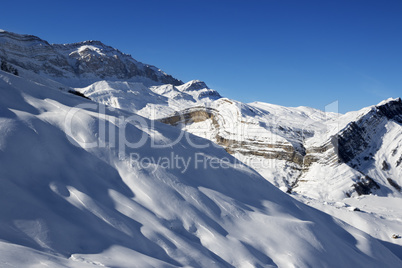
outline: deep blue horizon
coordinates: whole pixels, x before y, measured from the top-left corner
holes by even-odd
[[[75,1],[61,2],[47,1],[20,1],[16,4],[7,1],[1,4],[3,12],[0,18],[0,29],[18,33],[35,35],[52,43],[70,43],[88,40],[99,40],[133,56],[136,60],[156,66],[184,82],[194,79],[202,80],[226,97],[244,102],[261,101],[286,106],[308,106],[320,109],[335,101],[339,101],[339,111],[343,113],[372,105],[391,97],[402,97],[402,1],[366,1],[362,0],[316,1],[214,1],[183,0],[165,1],[158,0],[144,1]]]

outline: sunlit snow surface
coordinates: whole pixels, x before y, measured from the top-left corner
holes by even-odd
[[[400,267],[402,261],[376,239],[336,219],[301,203],[283,193],[251,169],[238,163],[222,149],[213,146],[203,149],[193,149],[188,140],[183,139],[169,147],[154,149],[152,143],[162,145],[175,140],[182,134],[175,128],[157,123],[151,129],[151,122],[120,110],[106,109],[106,116],[99,117],[97,105],[84,99],[53,88],[49,88],[0,71],[0,267],[100,267],[174,267],[178,266],[209,267]],[[155,164],[142,168],[129,160],[132,153],[151,158],[170,157],[172,151],[186,159],[191,159],[188,169],[162,167]],[[210,158],[229,159],[228,167],[219,169],[195,167],[195,154]],[[144,145],[138,148],[120,147],[119,129],[124,127],[127,140],[133,143],[146,136]],[[132,118],[133,122],[123,126],[116,123],[119,117]],[[102,135],[100,125],[107,128],[109,135]],[[201,138],[191,136],[192,141],[199,142]],[[84,108],[74,109],[73,117],[71,108],[79,105]],[[100,146],[89,146],[94,143]]]
[[[166,117],[176,112],[190,107],[207,105],[221,97],[216,91],[208,88],[203,82],[197,80],[193,80],[180,86],[175,86],[168,84],[162,84],[155,83],[151,84],[142,82],[108,81],[98,81],[84,88],[75,88],[79,91],[97,102],[117,108],[136,113],[150,119],[158,119]],[[196,90],[191,90],[195,86]]]

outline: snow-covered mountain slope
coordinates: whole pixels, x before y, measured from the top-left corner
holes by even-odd
[[[286,191],[295,191],[315,198],[335,200],[350,196],[373,193],[384,196],[390,194],[400,196],[401,188],[401,152],[397,152],[402,147],[402,104],[400,99],[390,99],[377,105],[343,115],[325,112],[306,107],[288,108],[270,104],[258,103],[246,104],[223,98],[202,107],[188,108],[160,121],[170,124],[197,135],[209,139],[222,146],[238,159],[254,168],[268,180]]]
[[[314,137],[317,133],[326,132],[327,122],[339,115],[325,112],[305,107],[288,108],[275,105],[260,103],[246,104],[225,98],[221,98],[204,107],[195,107],[184,110],[160,121],[177,126],[182,129],[202,137],[208,138],[223,147],[241,161],[246,163],[261,173],[270,181],[279,187],[291,188],[301,175],[303,164],[303,158],[306,153],[305,141]]]
[[[51,45],[38,37],[15,34],[3,31],[0,35],[0,60],[6,63],[5,68],[12,73],[18,70],[19,75],[42,84],[70,91],[77,90],[97,102],[136,113],[151,119],[159,119],[163,122],[177,124],[181,117],[187,118],[180,124],[182,129],[209,139],[223,146],[238,159],[248,164],[277,186],[289,191],[296,191],[312,197],[334,200],[349,196],[372,193],[383,195],[400,193],[402,183],[400,179],[402,157],[398,151],[401,145],[401,105],[399,100],[389,100],[378,105],[344,115],[329,113],[305,107],[289,108],[259,102],[248,104],[222,98],[217,91],[211,89],[202,81],[194,80],[184,84],[152,66],[137,62],[128,55],[122,53],[97,41],[92,41],[62,45]],[[194,116],[200,117],[194,122]]]
[[[98,41],[88,41],[71,44],[50,44],[46,41],[31,35],[23,35],[2,31],[0,34],[0,60],[5,61],[10,64],[19,71],[20,75],[31,78],[35,74],[39,74],[68,86],[75,87],[85,87],[95,82],[102,80],[109,80],[113,81],[120,80],[136,82],[142,82],[149,85],[158,84],[166,84],[181,85],[183,83],[153,66],[136,61],[131,56]]]
[[[122,81],[101,81],[84,88],[77,88],[75,89],[97,102],[114,107],[137,113],[151,119],[157,119],[167,117],[175,112],[189,107],[198,106],[203,106],[221,97],[218,92],[207,87],[204,82],[194,80],[180,86],[176,86],[169,84],[147,86],[143,83],[137,83]]]
[[[303,202],[343,220],[377,238],[390,247],[401,257],[398,253],[402,244],[401,239],[392,238],[393,234],[402,234],[400,205],[402,201],[401,189],[402,155],[402,134],[401,123],[402,107],[400,99],[390,99],[377,105],[343,115],[325,112],[305,107],[289,108],[270,104],[260,103],[245,104],[227,99],[219,99],[207,107],[197,107],[181,111],[161,121],[213,141],[222,146],[235,157],[256,170],[265,178],[284,191],[291,192],[292,196]]]
[[[209,88],[205,83],[198,80],[194,80],[184,84],[181,80],[176,79],[153,66],[136,61],[132,57],[98,41],[88,41],[71,44],[51,44],[37,37],[29,35],[23,35],[2,31],[0,35],[0,64],[4,64],[6,71],[17,73],[21,76],[39,83],[62,89],[79,91],[97,102],[140,114],[152,119],[165,117],[175,112],[196,105],[202,105],[217,99],[221,97],[217,91]]]
[[[302,202],[318,209],[326,213],[344,221],[357,228],[378,239],[391,250],[402,260],[402,242],[400,238],[394,238],[402,235],[402,221],[401,198],[390,196],[362,195],[354,198],[345,198],[335,202],[333,201],[324,201],[293,193],[292,196]]]
[[[302,193],[313,192],[307,195],[315,197],[320,194],[324,197],[333,195],[333,199],[345,197],[339,195],[343,194],[349,196],[373,193],[382,196],[392,195],[401,197],[402,169],[398,164],[402,158],[402,151],[397,152],[402,143],[402,104],[401,99],[390,99],[375,106],[365,108],[357,112],[352,112],[342,116],[336,121],[340,130],[330,128],[327,141],[322,139],[309,147],[306,156],[311,163],[309,169],[300,179],[304,181],[297,188]],[[334,187],[338,188],[338,193],[330,193]],[[322,177],[328,184],[322,185]],[[323,187],[328,189],[322,191]]]
[[[376,239],[344,223],[299,202],[277,189],[253,170],[239,163],[221,148],[214,147],[212,143],[192,135],[185,135],[172,127],[145,119],[131,113],[100,106],[92,102],[56,89],[40,85],[0,71],[0,204],[0,267],[40,267],[45,265],[55,267],[172,267],[176,266],[211,267],[397,267],[402,265],[402,261]],[[192,143],[210,145],[205,148],[193,148]]]

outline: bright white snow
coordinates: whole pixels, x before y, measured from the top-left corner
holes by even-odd
[[[172,267],[176,266],[211,267],[375,267],[383,266],[397,267],[402,265],[402,261],[376,239],[334,218],[301,203],[283,193],[254,171],[238,162],[221,148],[213,146],[203,149],[193,149],[188,140],[184,139],[167,147],[155,149],[153,144],[163,145],[175,140],[182,134],[174,128],[154,121],[155,128],[150,127],[152,122],[124,111],[106,108],[106,116],[99,116],[97,105],[84,99],[53,88],[39,85],[6,73],[0,72],[0,238],[0,266],[34,267],[49,266],[90,267],[102,266],[117,267]],[[172,151],[179,157],[190,160],[187,170],[151,163],[146,167],[130,160],[130,154],[138,154],[147,159],[169,157]],[[196,167],[196,155],[202,159],[228,159],[225,168],[214,169],[209,163],[205,168]],[[131,123],[120,125],[118,118],[132,118]],[[138,143],[144,137],[144,144],[137,149],[126,145]],[[191,141],[207,142],[191,135]],[[81,108],[72,110],[78,104]]]

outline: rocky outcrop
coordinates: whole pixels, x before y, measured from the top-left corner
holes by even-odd
[[[188,125],[199,122],[205,121],[210,119],[213,126],[211,130],[215,133],[213,141],[225,148],[226,151],[231,154],[239,153],[246,156],[251,155],[262,157],[266,159],[271,159],[286,160],[294,163],[301,168],[303,164],[303,155],[289,143],[268,143],[260,140],[244,139],[239,140],[223,137],[219,130],[222,129],[222,124],[224,120],[217,109],[202,107],[195,107],[176,113],[175,115],[159,120],[161,122],[175,126],[182,125]]]
[[[218,111],[214,109],[205,107],[194,107],[192,108],[186,109],[180,112],[176,112],[174,115],[159,120],[160,122],[171,125],[176,126],[179,124],[183,124],[185,125],[193,123],[200,122],[204,121],[208,119],[212,119],[214,125],[218,127],[218,123],[216,119],[216,115]]]
[[[316,162],[325,165],[330,165],[335,166],[341,164],[347,164],[361,175],[352,186],[353,191],[359,195],[370,194],[381,188],[375,179],[367,175],[367,164],[375,165],[374,154],[381,147],[383,134],[386,130],[386,124],[391,120],[401,125],[402,107],[401,99],[398,98],[385,101],[368,109],[354,120],[350,122],[341,130],[333,136],[321,146],[307,148],[303,163],[303,172],[307,172],[312,164]],[[384,160],[378,164],[378,172],[384,174],[384,176],[393,176],[387,172],[391,169],[391,165]],[[387,178],[387,183],[400,192],[400,187],[396,181],[391,178]],[[389,154],[396,155],[396,149]]]
[[[399,123],[402,123],[402,103],[400,98],[381,103],[373,108],[357,120],[349,123],[336,137],[339,148],[339,157],[343,162],[348,163],[368,148],[372,143],[373,138],[375,138],[376,130],[382,126],[380,125],[389,120],[394,120]]]
[[[354,189],[358,195],[366,195],[371,194],[373,190],[378,189],[380,189],[380,187],[372,178],[368,176],[363,176],[365,177],[359,178],[359,181],[354,184],[353,185]]]
[[[13,74],[17,76],[19,75],[18,70],[11,65],[9,64],[4,60],[2,61],[0,60],[1,64],[0,62],[0,70]]]
[[[341,162],[339,158],[338,151],[337,137],[332,137],[331,139],[321,146],[317,147],[309,147],[306,149],[306,153],[303,158],[303,171],[307,171],[313,163],[318,162],[319,162],[330,165],[335,165],[340,163]]]
[[[387,178],[388,183],[398,191],[400,192],[402,191],[402,187],[392,179],[391,178]]]
[[[381,103],[375,107],[379,114],[380,114],[391,120],[393,120],[398,123],[402,125],[402,102],[401,98],[396,98],[398,99],[392,99]]]

